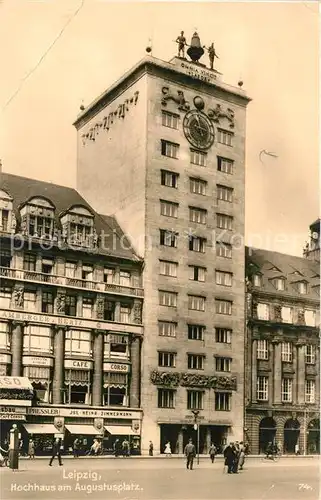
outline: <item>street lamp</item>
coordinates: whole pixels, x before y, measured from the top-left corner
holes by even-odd
[[[198,416],[200,412],[199,410],[192,410],[192,412],[194,416],[194,430],[197,430],[197,463],[199,466],[199,449],[200,435],[198,419]]]

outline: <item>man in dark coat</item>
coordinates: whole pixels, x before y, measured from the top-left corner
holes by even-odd
[[[52,466],[52,463],[55,457],[57,456],[58,460],[60,466],[62,466],[61,453],[62,442],[61,438],[56,438],[54,442],[52,450],[52,455],[49,464],[49,466]]]
[[[225,465],[227,465],[228,469],[227,473],[233,473],[233,471],[236,455],[234,447],[234,443],[230,443],[225,449],[224,451]]]
[[[196,450],[194,444],[192,443],[192,439],[189,439],[189,442],[185,447],[184,453],[187,461],[186,464],[187,469],[193,470],[193,464],[194,458],[196,455]]]

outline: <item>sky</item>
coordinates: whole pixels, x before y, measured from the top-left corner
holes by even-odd
[[[247,119],[246,164],[246,243],[256,247],[299,255],[308,236],[310,224],[320,215],[319,153],[318,148],[318,64],[318,41],[319,15],[317,2],[151,2],[112,2],[101,0],[0,0],[0,50],[1,74],[0,97],[1,118],[0,127],[0,156],[5,172],[69,186],[76,187],[76,130],[72,125],[82,104],[87,105],[123,74],[146,55],[145,49],[151,39],[153,56],[168,61],[177,53],[174,41],[182,29],[189,40],[196,28],[204,45],[214,42],[219,58],[215,63],[226,83],[236,86],[241,78],[244,83],[243,87],[253,100],[248,106]],[[259,153],[263,150],[274,153],[277,157]]]

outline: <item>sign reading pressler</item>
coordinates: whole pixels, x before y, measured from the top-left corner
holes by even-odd
[[[72,417],[95,418],[103,418],[136,419],[141,420],[141,412],[137,411],[116,410],[94,409],[80,409],[76,408],[54,407],[31,407],[27,409],[27,415],[57,416],[66,417]]]

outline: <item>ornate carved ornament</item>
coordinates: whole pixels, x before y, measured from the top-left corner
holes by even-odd
[[[81,136],[84,146],[88,141],[95,141],[97,137],[102,130],[108,131],[111,127],[116,119],[125,118],[126,115],[130,108],[130,105],[136,105],[138,100],[139,92],[140,91],[136,91],[131,99],[127,99],[114,110],[104,117],[93,126],[89,130],[89,131]]]
[[[133,322],[136,324],[141,324],[142,322],[142,302],[138,300],[136,300],[134,301],[133,310]]]
[[[188,111],[190,108],[190,104],[186,101],[184,96],[184,92],[180,90],[177,91],[177,95],[174,93],[170,92],[169,88],[167,87],[163,87],[162,90],[163,96],[161,102],[162,106],[167,106],[167,102],[171,100],[172,101],[173,101],[178,105],[178,109],[182,111]]]
[[[164,372],[152,371],[150,377],[151,382],[155,385],[160,385],[168,387],[176,387],[180,386],[187,387],[192,387],[222,390],[237,390],[237,380],[236,376],[229,377],[225,376],[211,376],[200,374],[186,373]]]

